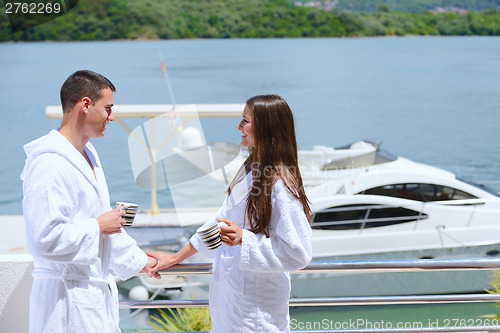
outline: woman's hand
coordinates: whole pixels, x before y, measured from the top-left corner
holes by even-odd
[[[228,226],[220,226],[221,235],[221,239],[224,244],[231,246],[242,245],[242,231],[240,227],[236,223],[231,220],[226,219],[222,218],[217,218],[217,221],[226,223]]]

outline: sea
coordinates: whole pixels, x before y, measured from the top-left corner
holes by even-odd
[[[243,103],[250,97],[260,94],[279,94],[288,102],[294,114],[299,149],[310,149],[315,145],[338,147],[360,140],[376,138],[382,141],[381,148],[395,154],[452,171],[460,178],[488,185],[500,192],[500,37],[420,37],[276,39],[244,39],[68,42],[0,43],[0,121],[3,138],[0,142],[0,212],[4,215],[22,215],[22,183],[19,177],[25,161],[23,145],[58,127],[60,121],[46,118],[45,107],[60,104],[59,89],[68,75],[77,70],[89,69],[107,76],[117,88],[114,98],[115,104],[194,104]],[[437,312],[442,314],[439,319],[470,318],[497,311],[491,304],[455,306],[437,304],[412,306],[309,308],[291,309],[297,328],[306,328],[308,322],[338,322],[364,320],[374,322],[382,320],[435,322]],[[147,208],[151,202],[150,191],[136,185],[128,145],[129,133],[117,123],[111,123],[103,138],[90,140],[98,150],[106,175],[112,201],[132,201]],[[238,118],[204,118],[199,121],[206,143],[219,142],[239,144]],[[174,204],[169,190],[159,190],[158,205],[162,208],[171,208]],[[147,119],[123,119],[129,129],[140,128]],[[199,195],[217,198],[223,194],[223,188],[211,188]],[[167,75],[162,71],[161,62],[165,64]]]

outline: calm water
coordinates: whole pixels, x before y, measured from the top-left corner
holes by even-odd
[[[22,185],[19,176],[25,160],[22,145],[57,127],[59,122],[45,118],[45,106],[59,104],[59,88],[69,74],[78,69],[92,69],[109,77],[117,87],[115,104],[171,103],[171,99],[160,68],[160,50],[165,60],[177,103],[242,103],[252,95],[264,93],[280,93],[290,104],[295,114],[299,147],[306,150],[316,144],[338,146],[364,138],[381,138],[385,149],[414,160],[446,168],[465,178],[476,181],[500,180],[500,147],[498,127],[500,119],[500,39],[496,37],[411,37],[405,38],[333,39],[268,39],[222,40],[143,41],[0,44],[0,107],[2,128],[0,177],[0,207],[2,214],[21,214]],[[132,198],[143,207],[149,206],[149,192],[134,185],[127,149],[127,132],[117,124],[112,124],[104,138],[93,141],[100,153],[110,187],[112,201]],[[239,133],[235,130],[237,119],[206,120],[202,123],[207,142],[222,141],[239,143]],[[161,208],[171,205],[167,193],[162,192],[158,200]],[[133,128],[141,124],[141,120],[127,120],[128,127]]]
[[[500,180],[500,147],[498,125],[500,121],[500,39],[496,37],[410,37],[404,38],[336,39],[274,39],[51,43],[0,44],[0,108],[2,129],[0,175],[0,213],[5,214],[21,214],[22,185],[19,176],[24,164],[23,145],[58,126],[58,121],[45,119],[45,106],[59,104],[59,88],[68,75],[77,69],[89,69],[102,73],[113,81],[118,90],[115,96],[115,104],[161,104],[172,102],[160,68],[159,50],[165,59],[177,103],[242,103],[254,94],[277,93],[287,100],[295,114],[299,148],[308,150],[315,144],[339,146],[364,138],[381,138],[385,150],[422,162],[445,168],[464,178],[479,182]],[[291,309],[297,324],[327,319],[337,322],[362,319],[373,322],[386,321],[429,321],[458,318],[475,318],[479,314],[498,312],[491,304],[466,306],[435,305],[431,306],[312,308]],[[131,199],[146,208],[149,204],[149,192],[135,185],[129,161],[126,130],[115,124],[110,126],[104,138],[93,141],[99,152],[107,175],[112,201]],[[239,143],[236,118],[202,121],[206,142],[222,141]],[[132,322],[124,320],[125,329],[147,327],[147,318],[138,316]],[[169,197],[165,191],[159,193],[159,207],[172,205]],[[141,124],[142,120],[127,120],[128,127],[133,128]]]

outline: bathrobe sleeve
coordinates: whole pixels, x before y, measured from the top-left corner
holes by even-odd
[[[240,269],[245,270],[264,273],[269,272],[296,271],[305,267],[311,260],[312,255],[311,242],[311,236],[312,232],[308,221],[299,200],[292,196],[280,179],[273,187],[272,200],[272,207],[270,237],[268,238],[262,233],[254,233],[248,230],[243,230],[243,235],[241,249]]]
[[[71,174],[72,166],[63,158],[55,154],[44,154],[33,161],[31,172],[26,180],[29,186],[25,187],[23,203],[28,247],[33,255],[49,260],[64,263],[93,264],[98,259],[99,241],[99,228],[98,221],[94,218],[89,218],[74,213],[78,200],[73,188],[78,185]],[[72,221],[69,216],[75,216]]]
[[[196,233],[190,238],[190,242],[193,246],[199,253],[205,257],[210,258],[214,258],[216,253],[220,248],[213,250],[209,250],[208,248],[203,242],[197,233]]]
[[[110,270],[118,276],[122,280],[127,280],[141,271],[146,265],[148,260],[147,256],[137,245],[134,239],[127,234],[123,227],[121,233],[114,234],[109,236],[112,243],[111,247],[110,266]]]

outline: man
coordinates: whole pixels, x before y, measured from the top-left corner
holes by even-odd
[[[60,92],[63,111],[63,119],[59,130],[53,130],[46,135],[24,146],[27,157],[22,175],[24,196],[23,209],[26,227],[28,250],[34,257],[34,279],[30,301],[30,332],[86,332],[120,332],[118,318],[118,289],[110,272],[125,280],[142,271],[146,271],[156,264],[156,260],[147,256],[122,229],[124,212],[117,208],[111,209],[108,189],[100,161],[95,149],[89,142],[89,138],[103,137],[108,122],[114,120],[112,109],[114,86],[107,78],[91,71],[76,71],[64,83]]]

